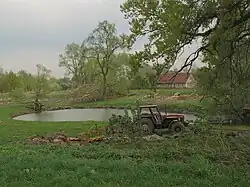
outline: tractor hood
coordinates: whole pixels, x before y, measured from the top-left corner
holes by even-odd
[[[184,118],[185,116],[181,114],[162,114],[163,117],[168,118]]]
[[[189,122],[185,121],[185,116],[182,114],[173,114],[161,113],[161,114],[163,118],[164,119],[168,119],[173,120],[178,119],[186,126],[190,125],[189,124]]]

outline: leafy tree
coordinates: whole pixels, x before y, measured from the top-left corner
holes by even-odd
[[[20,70],[17,74],[18,77],[20,81],[21,87],[24,91],[33,91],[35,88],[36,81],[35,77],[23,70]]]
[[[114,53],[120,49],[124,49],[125,47],[125,38],[123,35],[121,36],[118,35],[117,32],[115,25],[106,21],[102,21],[104,22],[99,22],[99,23],[96,29],[94,29],[87,39],[86,41],[88,49],[89,49],[89,58],[95,60],[98,65],[100,75],[101,73],[103,86],[102,89],[102,94],[105,99],[107,96],[107,77],[110,70],[112,66],[112,63],[114,59]]]
[[[71,88],[72,86],[72,84],[70,78],[66,77],[62,77],[64,78],[60,78],[58,81],[59,86],[63,89],[61,90],[66,90]]]
[[[54,77],[50,77],[48,80],[48,90],[51,91],[60,91],[62,88],[59,83],[58,81],[59,80]]]
[[[207,68],[198,73],[200,77],[200,83],[206,84],[199,84],[203,92],[207,92],[214,102],[227,107],[221,107],[222,111],[235,114],[244,103],[248,103],[249,87],[246,81],[249,77],[248,64],[248,58],[250,42],[250,30],[249,26],[250,20],[250,5],[249,0],[222,0],[218,1],[210,0],[167,0],[163,1],[157,0],[127,0],[121,7],[122,11],[130,22],[131,29],[130,42],[131,47],[134,44],[138,37],[147,36],[150,42],[145,45],[143,50],[137,53],[137,56],[145,61],[161,58],[166,60],[167,64],[172,65],[177,57],[183,50],[187,46],[199,40],[199,46],[188,56],[183,65],[178,71],[179,72],[186,68],[191,68],[196,59],[203,54]]]
[[[225,0],[216,1],[212,0],[167,0],[163,1],[159,0],[127,0],[121,7],[122,12],[125,14],[125,18],[129,19],[131,28],[130,42],[132,46],[137,38],[143,36],[148,36],[149,43],[145,45],[144,49],[138,53],[142,59],[147,60],[162,58],[169,62],[174,62],[180,52],[187,46],[191,44],[195,41],[200,40],[201,46],[189,55],[180,71],[186,67],[191,66],[201,53],[207,51],[211,51],[211,47],[217,54],[221,54],[222,61],[228,62],[226,58],[233,54],[235,50],[245,38],[248,42],[249,40],[250,31],[249,26],[250,13],[249,0],[237,0],[233,1]],[[226,39],[228,44],[227,48],[218,48],[224,39]],[[169,58],[174,60],[168,60]]]
[[[77,87],[81,86],[84,82],[84,66],[86,62],[86,53],[87,51],[85,46],[83,45],[85,44],[79,45],[75,43],[73,43],[67,45],[64,53],[59,55],[60,60],[59,61],[59,65],[60,67],[64,67],[70,75],[72,75]]]
[[[226,114],[231,115],[235,115],[238,117],[242,118],[241,114],[242,108],[250,102],[250,95],[249,97],[250,89],[250,85],[249,81],[250,75],[250,61],[248,57],[250,51],[245,49],[245,46],[242,46],[242,49],[240,48],[237,49],[238,52],[233,55],[230,61],[232,63],[222,63],[217,59],[206,56],[205,60],[210,62],[206,62],[211,66],[209,67],[204,67],[198,70],[195,74],[198,83],[198,87],[202,94],[211,100],[211,104],[209,112],[217,112]]]
[[[94,59],[89,59],[85,65],[84,68],[85,74],[84,72],[85,76],[85,80],[86,84],[95,84],[96,82],[99,78],[100,74],[98,68],[99,70],[99,67],[97,61]]]
[[[49,88],[49,80],[51,76],[50,73],[51,75],[51,70],[50,70],[44,66],[40,64],[37,64],[37,68],[36,83],[36,100],[39,100],[43,94],[45,94]]]
[[[4,93],[9,91],[7,77],[5,73],[4,73],[0,75],[0,90],[3,94]]]
[[[6,75],[7,83],[8,91],[11,91],[17,89],[15,88],[20,88],[21,84],[20,85],[20,80],[18,78],[16,74],[11,71]]]
[[[15,101],[22,101],[26,99],[26,96],[22,88],[17,88],[11,91],[10,92],[9,94],[11,98]]]

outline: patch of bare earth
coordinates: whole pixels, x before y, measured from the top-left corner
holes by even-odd
[[[41,144],[70,144],[77,143],[81,145],[86,143],[90,143],[102,141],[104,140],[104,136],[103,135],[90,138],[84,137],[85,136],[73,137],[68,137],[66,134],[62,133],[54,133],[54,134],[46,136],[38,136],[40,135],[29,137],[29,142],[32,144],[38,145]]]
[[[157,96],[154,98],[149,99],[149,102],[153,102],[157,104],[168,103],[174,101],[179,101],[183,100],[181,101],[190,100],[197,100],[201,99],[201,96],[199,96],[196,94],[180,95],[182,94],[176,94],[172,96]]]

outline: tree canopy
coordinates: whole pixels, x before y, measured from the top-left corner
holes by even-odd
[[[244,41],[245,44],[249,44],[249,37],[250,33],[249,26],[250,11],[249,6],[249,0],[221,0],[217,1],[211,0],[127,0],[121,7],[122,12],[125,14],[125,18],[129,19],[131,32],[130,39],[131,45],[135,42],[138,37],[147,36],[149,40],[149,43],[145,45],[144,50],[139,53],[141,57],[145,60],[160,58],[167,59],[172,58],[175,60],[178,54],[182,51],[184,47],[190,45],[196,40],[200,40],[201,46],[189,55],[181,69],[192,65],[202,52],[210,52],[220,56],[223,60],[230,56],[239,45]],[[223,50],[219,49],[223,40],[223,47],[225,39],[229,45]],[[156,49],[152,50],[152,45]]]
[[[102,93],[105,98],[106,96],[107,80],[107,76],[109,72],[112,65],[113,58],[116,51],[125,48],[125,35],[119,36],[117,32],[115,24],[109,23],[108,21],[104,21],[99,23],[97,27],[97,28],[92,31],[89,36],[86,40],[86,44],[88,48],[89,57],[90,59],[94,59],[97,63],[99,68],[99,71],[102,76],[103,86]]]
[[[144,49],[137,53],[137,57],[145,61],[161,58],[165,60],[167,66],[174,64],[178,56],[186,46],[192,45],[196,40],[200,43],[195,50],[191,52],[179,70],[181,71],[189,66],[190,70],[194,62],[198,57],[203,56],[203,61],[208,66],[197,72],[198,84],[203,93],[213,99],[215,105],[224,111],[236,113],[242,107],[249,102],[249,98],[250,88],[247,82],[250,72],[248,66],[250,39],[250,1],[248,0],[151,0],[126,0],[121,6],[121,10],[129,21],[131,33],[129,39],[131,47],[136,42],[137,38],[144,36],[148,37],[149,43],[144,45]]]

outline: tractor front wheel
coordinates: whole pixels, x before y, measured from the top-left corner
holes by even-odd
[[[184,126],[180,121],[176,121],[178,122],[175,122],[171,125],[170,130],[171,132],[178,133],[182,133],[183,132],[185,127]]]
[[[141,121],[141,127],[143,131],[149,133],[149,134],[153,134],[155,129],[154,123],[153,123],[151,119],[146,118],[142,118]]]

